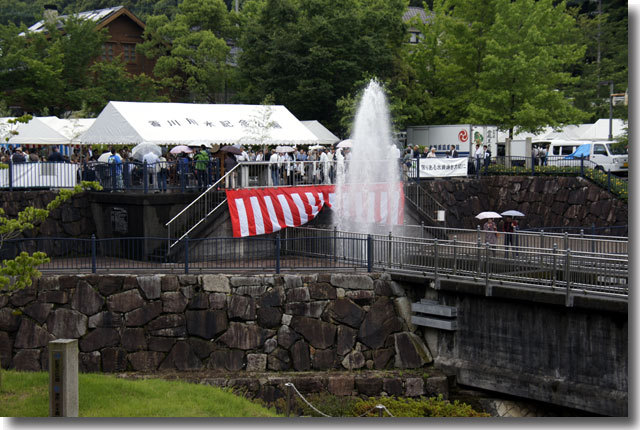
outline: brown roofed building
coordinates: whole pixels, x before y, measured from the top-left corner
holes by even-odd
[[[104,44],[101,59],[105,61],[111,61],[115,57],[121,55],[128,72],[136,75],[144,73],[151,76],[155,65],[155,60],[148,59],[136,50],[137,45],[143,42],[142,36],[146,25],[124,6],[115,7],[83,12],[74,15],[75,17],[95,21],[97,30],[105,28],[109,38]],[[45,6],[44,20],[40,21],[29,27],[28,32],[46,32],[45,20],[55,20],[57,28],[62,29],[64,21],[67,15],[58,16],[56,6]]]

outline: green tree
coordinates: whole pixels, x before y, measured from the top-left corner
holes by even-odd
[[[627,3],[620,0],[614,0],[601,3],[601,9],[598,8],[598,2],[589,2],[585,1],[580,4],[580,15],[578,15],[578,24],[587,46],[584,61],[574,67],[573,74],[580,77],[579,82],[567,92],[575,99],[576,106],[590,113],[590,121],[593,122],[600,118],[609,118],[609,84],[599,84],[605,81],[613,81],[615,93],[624,93],[628,87],[628,10]],[[615,106],[613,117],[626,119],[629,115],[626,106]]]
[[[419,100],[424,114],[412,120],[432,124],[471,122],[497,125],[504,130],[536,131],[547,125],[558,126],[583,120],[586,115],[574,106],[565,92],[579,80],[571,75],[571,69],[582,60],[585,51],[574,16],[568,12],[563,2],[556,4],[551,0],[477,0],[473,1],[451,0],[435,0],[433,8],[433,15],[429,22],[421,26],[424,38],[418,45],[408,50],[407,57],[416,81],[415,100]]]
[[[469,104],[471,97],[478,89],[478,74],[482,70],[486,49],[487,34],[493,24],[495,17],[495,2],[491,0],[466,1],[462,0],[434,0],[432,13],[426,23],[414,17],[413,26],[420,29],[423,36],[419,44],[405,46],[405,56],[411,71],[407,85],[413,89],[408,96],[411,104],[418,107],[417,115],[412,117],[412,122],[418,124],[448,124],[459,123],[464,118],[469,116]]]
[[[273,94],[276,103],[286,105],[298,118],[319,120],[335,131],[339,128],[340,115],[336,108],[336,101],[357,90],[357,85],[365,76],[374,75],[383,80],[393,76],[398,66],[405,28],[401,18],[406,6],[405,0],[347,0],[340,2],[325,0],[253,0],[244,4],[242,12],[242,33],[239,39],[239,45],[242,49],[238,62],[241,82],[238,98],[243,103],[257,103],[268,94]]]
[[[577,122],[586,118],[585,114],[574,106],[563,91],[578,80],[569,73],[570,66],[582,60],[585,50],[585,46],[574,41],[577,28],[574,17],[567,13],[564,2],[554,6],[553,0],[519,0],[512,2],[508,0],[496,0],[495,21],[487,35],[486,50],[481,70],[478,74],[478,89],[469,106],[469,122],[496,124],[502,129],[509,131],[512,138],[514,128],[524,131],[536,132],[545,126],[557,126]]]
[[[230,50],[224,38],[233,33],[232,22],[223,0],[183,0],[178,6],[178,11],[172,20],[165,15],[153,16],[148,19],[144,35],[145,41],[138,49],[149,58],[157,58],[154,74],[165,88],[169,89],[173,100],[200,102],[215,102],[217,94],[223,92],[229,76],[228,54]]]
[[[95,61],[100,56],[103,42],[108,38],[104,30],[96,31],[94,22],[71,17],[65,21],[62,31],[52,27],[45,33],[27,33],[23,36],[18,35],[26,28],[10,24],[0,27],[0,99],[7,104],[38,115],[49,114],[64,116],[69,112],[81,109],[83,105],[89,106],[94,113],[99,113],[109,100],[116,99],[138,101],[155,101],[167,99],[159,96],[159,89],[153,79],[145,75],[133,76],[126,72],[125,65],[118,57],[111,62]]]

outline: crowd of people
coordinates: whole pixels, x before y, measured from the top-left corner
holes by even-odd
[[[165,192],[168,188],[197,188],[200,192],[205,190],[228,172],[230,172],[223,186],[227,188],[235,188],[249,185],[249,175],[254,176],[264,173],[270,185],[277,186],[304,183],[326,184],[335,183],[336,173],[347,164],[350,154],[349,148],[318,148],[307,150],[298,147],[289,152],[274,149],[227,151],[228,147],[213,151],[202,145],[196,151],[175,153],[167,152],[160,157],[152,153],[145,155],[142,161],[135,159],[125,150],[115,151],[102,163],[98,163],[96,157],[90,156],[89,161],[84,163],[83,179],[100,181],[107,188],[120,190],[140,186],[146,178],[146,187],[157,192]],[[233,169],[239,162],[250,163],[242,169]],[[250,162],[260,163],[261,169],[251,169]]]

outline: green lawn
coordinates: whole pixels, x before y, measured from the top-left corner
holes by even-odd
[[[101,374],[79,374],[79,417],[273,417],[278,416],[274,410],[267,409],[246,399],[216,387],[155,379],[141,380],[127,380]],[[48,417],[48,372],[26,372],[2,371],[2,386],[0,390],[0,416],[9,417]]]

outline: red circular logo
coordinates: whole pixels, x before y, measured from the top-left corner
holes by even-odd
[[[466,142],[468,139],[468,134],[466,130],[462,130],[458,133],[458,137],[459,141],[464,142]]]

